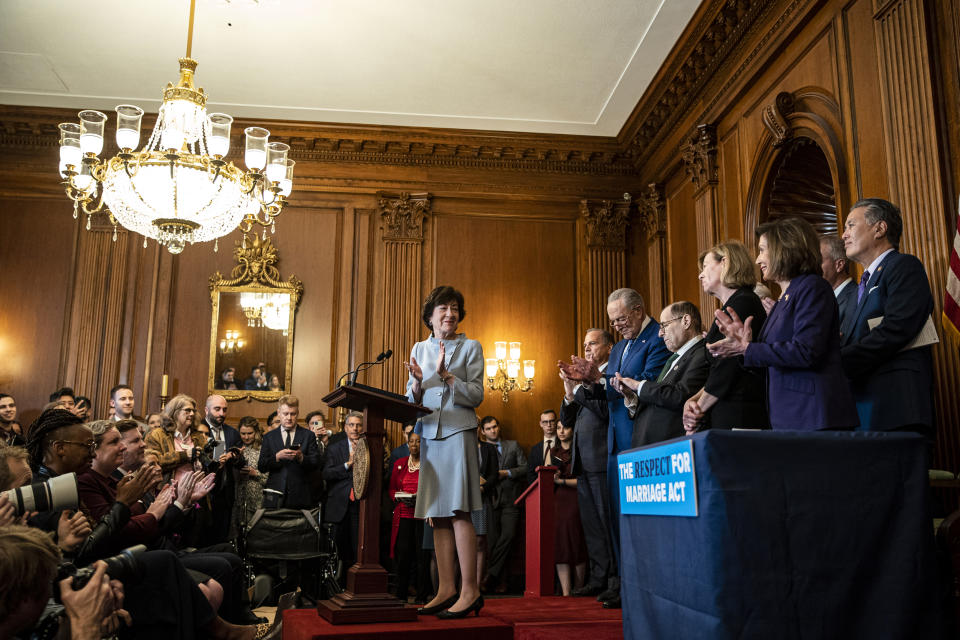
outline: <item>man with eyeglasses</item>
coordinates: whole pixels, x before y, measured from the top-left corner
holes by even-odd
[[[631,447],[638,447],[682,436],[685,432],[682,422],[684,404],[705,382],[710,369],[703,343],[701,315],[696,305],[687,301],[679,301],[666,307],[660,315],[660,332],[666,346],[672,353],[655,381],[629,379],[618,373],[612,381],[614,388],[624,395],[626,408],[635,419]]]
[[[622,287],[608,295],[607,312],[611,327],[623,337],[612,349],[606,369],[602,374],[597,365],[585,359],[573,357],[571,363],[558,363],[564,375],[574,381],[581,382],[590,397],[606,399],[609,413],[607,476],[611,498],[611,524],[613,528],[614,553],[619,566],[619,495],[616,470],[617,453],[631,447],[633,423],[622,397],[609,381],[618,373],[623,377],[639,380],[656,380],[670,354],[659,334],[660,324],[645,314],[643,298],[636,290]],[[620,608],[619,584],[598,595],[606,608]]]
[[[536,467],[552,464],[549,460],[549,451],[558,443],[556,434],[558,422],[557,413],[550,408],[540,413],[539,425],[543,432],[543,437],[541,441],[533,445],[528,456],[528,463],[526,479],[526,486],[532,484],[536,477]]]

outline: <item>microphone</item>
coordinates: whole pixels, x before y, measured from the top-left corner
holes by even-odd
[[[354,369],[344,374],[338,379],[337,386],[340,386],[341,382],[348,376],[351,376],[347,384],[350,386],[355,385],[358,374],[362,371],[378,364],[381,364],[393,355],[392,349],[388,349],[385,351],[380,353],[374,361],[363,362]]]

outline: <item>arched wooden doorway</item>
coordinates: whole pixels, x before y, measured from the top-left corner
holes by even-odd
[[[766,194],[766,202],[760,202],[760,222],[793,217],[800,218],[812,224],[820,235],[836,234],[838,230],[838,210],[833,177],[825,154],[813,139],[801,135],[787,143],[768,177],[769,188],[764,190]]]

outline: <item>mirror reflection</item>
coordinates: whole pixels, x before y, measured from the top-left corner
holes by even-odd
[[[212,312],[208,387],[209,393],[217,392],[229,400],[250,398],[261,401],[273,401],[291,390],[291,379],[295,314],[303,292],[302,282],[294,275],[281,282],[278,267],[279,254],[271,239],[255,235],[237,242],[233,254],[236,264],[227,278],[217,272],[209,278]]]
[[[214,388],[220,390],[266,391],[284,393],[288,391],[285,373],[287,369],[287,346],[291,317],[291,294],[256,291],[237,291],[233,292],[220,292],[218,325],[217,356],[215,362],[216,378]]]

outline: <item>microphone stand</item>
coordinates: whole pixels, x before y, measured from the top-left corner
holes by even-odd
[[[336,386],[340,386],[344,378],[350,376],[347,386],[352,386],[356,384],[357,377],[360,372],[370,368],[375,365],[382,364],[393,355],[392,349],[388,349],[387,351],[380,353],[374,361],[363,362],[354,369],[342,375],[338,380]]]

